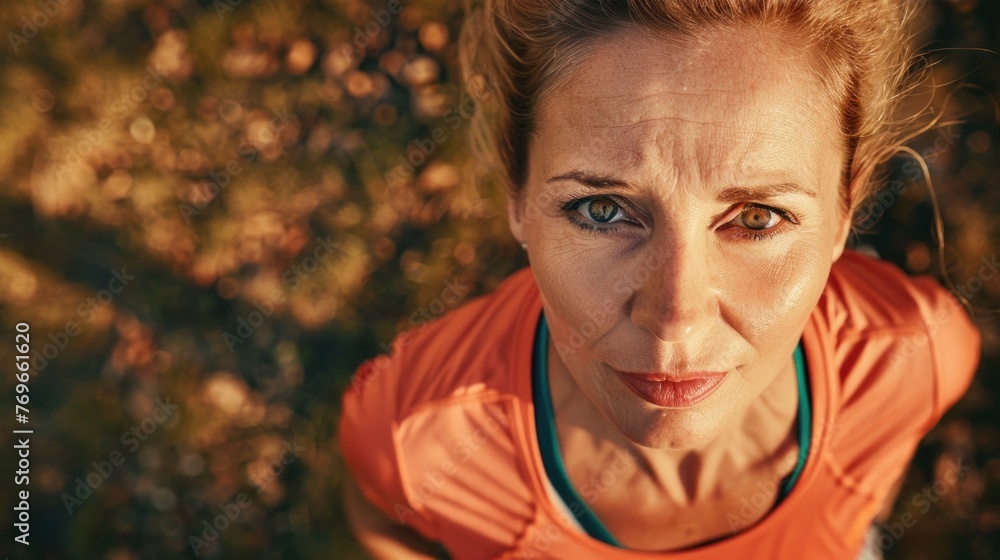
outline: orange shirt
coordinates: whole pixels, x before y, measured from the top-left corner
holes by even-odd
[[[402,333],[393,342],[391,356],[382,355],[360,364],[344,397],[338,436],[344,456],[364,495],[385,513],[419,531],[426,539],[441,542],[456,560],[494,558],[521,559],[555,558],[629,560],[652,559],[716,560],[736,558],[836,560],[856,559],[867,529],[894,481],[904,473],[920,439],[969,387],[980,356],[980,334],[957,301],[931,277],[910,278],[893,265],[848,250],[833,267],[825,289],[802,335],[809,375],[813,418],[811,446],[803,473],[788,497],[757,523],[715,543],[675,552],[646,552],[616,548],[592,538],[567,519],[549,493],[536,436],[531,389],[532,346],[542,303],[530,267],[514,272],[491,294],[474,298],[439,319]],[[757,505],[749,495],[745,507],[770,507]]]

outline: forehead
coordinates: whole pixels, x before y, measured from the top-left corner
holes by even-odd
[[[632,29],[594,43],[583,60],[570,70],[561,83],[542,95],[537,111],[536,134],[532,145],[532,167],[602,165],[612,170],[631,170],[659,166],[673,167],[677,173],[692,172],[693,165],[702,178],[721,181],[745,180],[746,175],[801,173],[815,174],[839,164],[841,140],[837,107],[826,84],[815,74],[812,53],[779,33],[760,30],[715,30],[697,39],[659,36]]]

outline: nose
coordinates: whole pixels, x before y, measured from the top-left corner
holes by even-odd
[[[631,272],[634,276],[631,315],[633,323],[645,329],[662,342],[681,342],[708,327],[718,318],[719,306],[713,283],[713,276],[709,261],[708,246],[674,236],[670,239],[649,245],[648,252]]]

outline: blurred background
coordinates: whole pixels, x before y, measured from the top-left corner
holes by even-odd
[[[341,460],[335,438],[340,395],[359,363],[385,350],[397,333],[455,307],[441,297],[450,281],[471,285],[463,300],[488,292],[527,261],[507,230],[502,190],[469,156],[465,135],[477,92],[459,87],[456,40],[462,20],[460,2],[401,0],[395,4],[346,0],[5,0],[0,10],[0,359],[0,413],[2,557],[118,560],[176,558],[362,558],[340,511]],[[927,48],[933,82],[945,85],[934,98],[933,110],[965,119],[917,137],[910,145],[926,159],[945,218],[945,259],[938,259],[927,183],[902,156],[886,168],[887,182],[899,181],[861,209],[868,233],[851,240],[916,274],[946,275],[975,308],[1000,308],[1000,277],[978,277],[983,261],[995,262],[1000,245],[1000,142],[994,105],[1000,86],[1000,6],[991,0],[932,1],[922,7],[916,38]],[[973,389],[921,443],[883,542],[889,559],[1000,558],[1000,375],[1000,333],[995,315],[978,313],[985,353]],[[14,429],[30,429],[30,548],[13,544],[16,503]],[[15,324],[30,323],[32,361],[27,422],[15,418]],[[972,467],[953,484],[940,483],[957,460]],[[912,500],[930,487],[937,498],[925,512]],[[891,527],[908,511],[917,521],[896,537]]]

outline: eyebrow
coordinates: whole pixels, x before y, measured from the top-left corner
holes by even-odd
[[[619,187],[630,188],[633,186],[624,181],[605,176],[594,175],[580,171],[573,171],[552,177],[545,181],[549,183],[566,180],[571,180],[596,189],[605,188],[612,188]]]
[[[766,199],[785,194],[801,194],[817,199],[817,193],[794,182],[785,182],[783,183],[770,184],[742,187],[730,187],[723,190],[716,196],[717,201],[729,203],[745,201],[751,199]],[[631,184],[625,181],[606,176],[596,175],[580,171],[570,171],[547,179],[546,183],[568,180],[577,182],[589,187],[597,189],[614,188],[634,188]]]
[[[803,194],[812,198],[817,198],[817,193],[796,183],[787,182],[782,183],[744,187],[732,187],[725,189],[718,194],[716,198],[721,202],[737,202],[750,199],[763,199],[775,197],[784,194]]]

